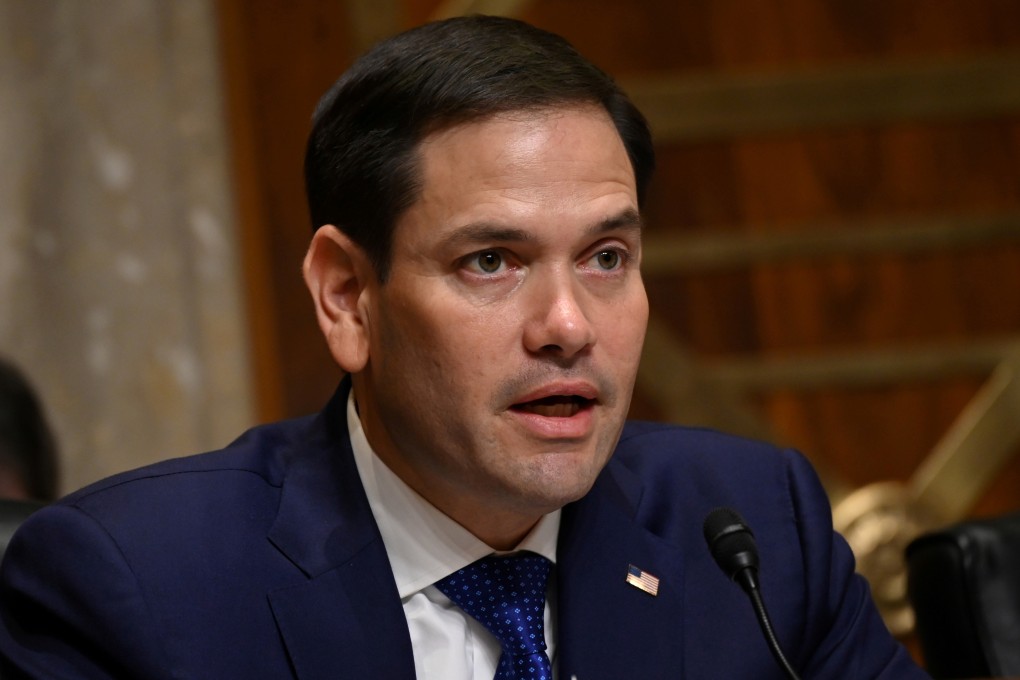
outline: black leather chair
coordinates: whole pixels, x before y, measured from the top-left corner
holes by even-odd
[[[43,504],[31,501],[0,499],[0,559],[6,550],[8,544],[15,531],[28,516],[43,506]]]
[[[918,637],[928,671],[936,678],[964,678],[1020,676],[1020,513],[996,518],[969,521],[918,537],[907,548],[908,597],[916,613]]]

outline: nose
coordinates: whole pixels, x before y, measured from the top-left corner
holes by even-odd
[[[524,344],[529,352],[566,358],[573,357],[594,345],[596,341],[595,329],[585,307],[590,306],[579,283],[568,276],[559,276],[540,281],[534,281],[535,289],[528,303],[532,307],[524,315],[528,319],[524,332]]]

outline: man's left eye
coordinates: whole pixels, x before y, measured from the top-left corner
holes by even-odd
[[[607,270],[612,270],[618,268],[621,262],[621,256],[619,252],[615,250],[602,250],[597,253],[592,260],[602,269]]]
[[[485,273],[490,274],[498,272],[503,265],[503,258],[500,253],[493,251],[483,251],[476,256],[475,263],[480,270]]]

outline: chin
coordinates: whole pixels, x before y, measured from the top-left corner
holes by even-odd
[[[548,466],[539,473],[539,477],[530,484],[525,494],[531,496],[538,502],[549,507],[548,512],[580,499],[588,493],[603,466],[594,467],[589,453],[583,460],[567,466],[561,465]]]

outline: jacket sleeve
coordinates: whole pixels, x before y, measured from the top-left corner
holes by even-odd
[[[783,453],[788,462],[790,498],[797,528],[804,574],[807,580],[806,625],[794,662],[805,678],[853,678],[881,680],[908,680],[930,678],[912,660],[904,647],[890,635],[874,604],[867,581],[855,572],[854,558],[845,540],[833,531],[829,502],[813,468],[799,453],[788,451]]]
[[[28,519],[11,540],[0,571],[0,675],[5,679],[36,678],[49,680],[72,679],[142,678],[155,680],[174,677],[163,646],[159,644],[158,629],[130,567],[113,538],[90,516],[74,506],[58,505],[45,508]]]

